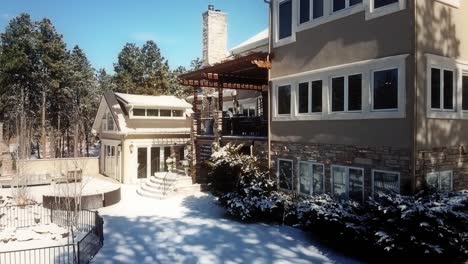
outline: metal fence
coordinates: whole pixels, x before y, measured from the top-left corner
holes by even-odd
[[[90,261],[102,247],[104,242],[103,227],[104,222],[102,217],[97,212],[86,210],[82,210],[74,212],[56,209],[52,209],[44,208],[41,204],[34,205],[0,207],[0,230],[4,228],[24,228],[42,224],[54,224],[66,228],[71,221],[76,222],[75,230],[86,234],[79,240],[74,243],[64,245],[48,247],[0,252],[0,264],[15,264],[30,263],[47,264],[51,263],[64,264],[82,264],[89,263]]]

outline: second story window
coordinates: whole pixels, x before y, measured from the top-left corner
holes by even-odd
[[[298,114],[318,113],[322,113],[322,83],[321,79],[316,81],[312,81],[310,86],[310,82],[299,83],[298,88],[297,94],[298,104]]]
[[[431,108],[438,110],[454,110],[455,93],[454,84],[455,73],[451,70],[444,70],[436,68],[431,68]]]
[[[373,74],[373,90],[372,88],[373,96],[373,110],[398,110],[398,69],[391,69],[389,70],[385,70],[375,71]]]
[[[362,111],[362,74],[356,74],[345,77],[340,77],[332,78],[331,84],[332,86],[331,92],[332,96],[331,105],[332,103],[332,112],[343,112]]]
[[[374,5],[374,7],[375,9],[386,6],[397,3],[400,1],[398,0],[370,0],[373,1]]]
[[[332,11],[335,12],[357,5],[362,3],[362,0],[333,0],[332,2],[333,8],[332,6]]]
[[[133,116],[145,116],[146,114],[145,109],[133,109]]]
[[[468,111],[468,73],[462,76],[462,110],[467,111]]]
[[[291,87],[290,85],[286,85],[284,86],[279,86],[278,89],[277,103],[278,109],[277,111],[279,115],[289,115],[291,112]]]
[[[324,0],[300,0],[299,5],[299,23],[301,24],[320,18],[324,16]]]
[[[292,36],[292,0],[288,0],[281,2],[279,5],[279,19],[278,34],[278,38],[279,40],[287,38]]]

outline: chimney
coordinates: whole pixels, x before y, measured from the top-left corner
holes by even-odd
[[[212,65],[218,63],[222,61],[226,58],[228,53],[227,46],[227,14],[219,10],[215,10],[214,5],[209,5],[207,11],[203,15],[203,66],[207,66]]]

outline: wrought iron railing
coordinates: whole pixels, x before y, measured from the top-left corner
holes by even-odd
[[[268,127],[267,121],[262,118],[264,117],[227,117],[223,119],[223,136],[229,136],[262,137],[268,137],[268,131],[267,127]]]
[[[78,241],[64,245],[29,249],[22,249],[18,250],[1,252],[0,247],[0,263],[5,264],[35,263],[80,264],[87,264],[93,258],[102,247],[104,239],[103,228],[103,218],[96,212],[87,210],[71,211],[43,207],[40,203],[31,205],[0,207],[0,230],[4,228],[24,228],[33,226],[53,223],[61,227],[67,228],[70,223],[71,218],[75,219],[75,230],[81,232],[86,233],[83,238]]]

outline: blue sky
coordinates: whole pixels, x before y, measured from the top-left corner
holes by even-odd
[[[117,61],[117,55],[125,43],[132,42],[140,45],[150,38],[157,43],[165,57],[173,68],[181,65],[187,67],[193,58],[201,57],[202,49],[202,14],[210,3],[214,4],[216,8],[228,13],[228,46],[232,47],[238,44],[267,27],[268,19],[268,6],[261,0],[0,0],[0,32],[3,32],[9,20],[22,12],[28,13],[36,20],[46,17],[52,20],[58,31],[62,34],[69,48],[78,45],[83,48],[95,68],[104,68],[109,71],[113,71],[113,63]]]

